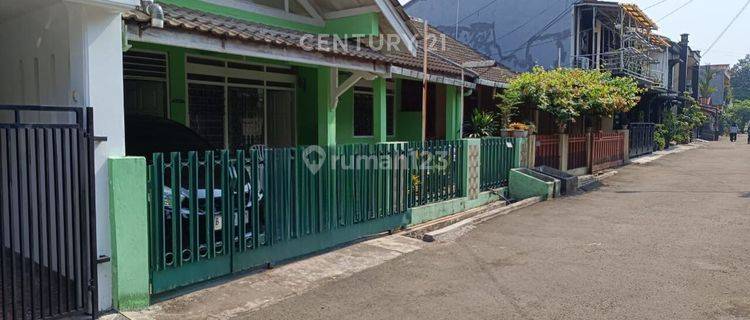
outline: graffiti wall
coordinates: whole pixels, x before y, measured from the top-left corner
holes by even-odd
[[[577,0],[413,0],[404,6],[410,15],[427,20],[430,24],[516,71],[526,71],[537,64],[549,68],[559,66],[570,66],[573,5]]]

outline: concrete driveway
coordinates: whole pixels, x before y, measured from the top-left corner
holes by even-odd
[[[702,148],[668,156],[649,164],[628,166],[597,190],[583,195],[543,203],[485,223],[455,241],[435,244],[380,265],[253,312],[239,315],[244,319],[713,319],[750,319],[750,145],[725,141]]]

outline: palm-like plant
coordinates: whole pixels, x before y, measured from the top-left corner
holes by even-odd
[[[475,109],[472,116],[470,123],[468,123],[469,130],[469,138],[479,138],[483,137],[492,136],[497,130],[497,125],[495,117],[496,116],[491,113]]]
[[[707,100],[710,96],[718,90],[710,84],[714,78],[719,72],[718,70],[714,69],[713,70],[710,66],[706,66],[703,76],[700,80],[699,87],[701,97]]]

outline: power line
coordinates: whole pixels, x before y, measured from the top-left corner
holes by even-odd
[[[750,5],[750,0],[748,0],[745,4],[740,10],[732,19],[729,23],[722,31],[706,50],[703,54],[704,55],[708,54],[713,48],[720,40],[741,15]]]
[[[660,1],[655,3],[651,5],[644,8],[643,10],[647,10],[651,8],[655,7],[668,1],[670,0],[662,0]]]
[[[689,0],[674,10],[670,12],[661,18],[656,21],[659,22],[665,19],[670,16],[679,11],[694,1],[695,0]]]
[[[472,16],[477,13],[485,9],[491,5],[497,2],[499,0],[493,0],[478,9],[467,15],[457,22],[457,24],[459,24]]]
[[[537,18],[539,17],[548,11],[553,7],[549,6],[542,11],[534,15],[529,19],[517,27],[506,33],[497,38],[497,41],[501,40],[519,30],[527,25]]]
[[[514,54],[520,50],[527,47],[532,42],[540,35],[562,19],[569,10],[573,5],[573,3],[567,7],[561,12],[552,20],[540,30],[536,33],[520,46],[509,53],[510,55]],[[529,46],[530,47],[556,41],[560,39],[555,39],[555,40]]]

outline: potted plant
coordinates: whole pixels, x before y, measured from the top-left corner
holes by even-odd
[[[520,96],[513,94],[502,94],[496,94],[495,97],[496,101],[500,101],[496,105],[500,119],[501,137],[510,137],[514,135],[513,130],[510,126],[511,118],[516,114],[518,107],[520,103]]]
[[[508,130],[512,133],[510,137],[517,138],[524,138],[528,137],[529,131],[529,126],[525,124],[517,122],[513,122],[515,123],[511,123],[508,127]]]

